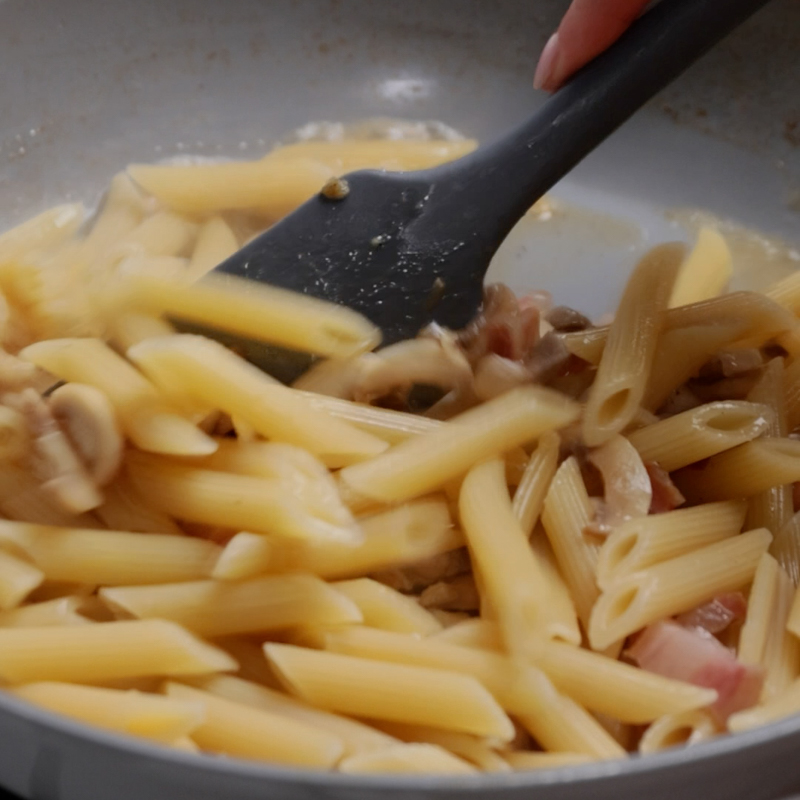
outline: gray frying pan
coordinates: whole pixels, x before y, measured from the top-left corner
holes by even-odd
[[[440,120],[484,141],[520,120],[544,99],[530,89],[535,58],[567,4],[562,0],[407,0],[402,4],[362,0],[189,0],[118,2],[98,0],[0,0],[0,72],[5,78],[0,96],[0,229],[66,198],[95,203],[111,174],[131,161],[149,161],[186,153],[255,157],[288,132],[311,120],[348,120],[379,116]],[[549,221],[523,220],[497,255],[489,275],[518,289],[547,288],[561,301],[599,316],[612,309],[628,272],[640,252],[658,240],[692,237],[686,209],[701,208],[782,241],[770,249],[740,231],[738,287],[753,287],[799,265],[791,243],[800,243],[800,5],[794,0],[775,0],[590,156],[553,192],[562,210]],[[21,797],[37,800],[374,800],[442,800],[468,797],[483,800],[639,799],[778,800],[800,790],[800,719],[645,759],[545,772],[462,779],[359,778],[294,771],[162,750],[57,718],[0,695],[0,783]]]

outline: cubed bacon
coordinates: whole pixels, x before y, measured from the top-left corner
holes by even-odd
[[[713,636],[701,630],[687,628],[673,621],[663,621],[651,625],[642,632],[628,651],[628,655],[644,669],[670,678],[717,690],[718,699],[709,709],[720,723],[725,723],[731,714],[757,704],[765,678],[761,667],[743,664]]]
[[[661,513],[672,510],[680,506],[685,502],[685,498],[673,483],[668,472],[655,462],[646,462],[645,467],[649,475],[652,488],[652,499],[650,509],[651,514]]]
[[[734,621],[744,619],[747,609],[747,602],[742,592],[732,592],[719,595],[708,602],[690,611],[680,615],[676,618],[676,622],[688,628],[696,628],[704,630],[713,635],[723,632]]]

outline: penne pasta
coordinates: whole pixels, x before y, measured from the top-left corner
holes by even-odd
[[[175,335],[175,329],[165,320],[157,316],[135,312],[128,312],[114,316],[108,321],[109,335],[112,342],[120,351],[125,352],[131,347],[146,339]]]
[[[404,412],[361,404],[348,400],[307,391],[300,392],[308,399],[312,406],[325,411],[338,418],[345,420],[361,430],[376,436],[390,444],[396,444],[409,438],[436,430],[444,425],[441,421]]]
[[[706,712],[702,710],[692,710],[674,714],[668,714],[652,723],[643,734],[640,740],[638,749],[640,754],[647,755],[675,747],[692,745],[716,737],[720,732],[712,717]]]
[[[588,629],[589,638],[594,649],[602,649],[655,621],[689,610],[723,592],[739,590],[752,581],[759,560],[770,544],[772,535],[764,529],[759,529],[715,543],[632,574],[614,583],[604,591],[593,608]]]
[[[553,695],[555,689],[589,709],[635,724],[650,722],[668,713],[704,707],[715,700],[715,692],[654,674],[590,651],[567,644],[542,640],[532,650],[530,667],[498,653],[454,645],[430,636],[423,640],[404,635],[355,626],[337,630],[331,629],[320,632],[316,643],[335,652],[398,663],[461,671],[476,678],[493,694],[508,712],[523,718],[541,717],[543,705],[556,701]],[[546,675],[548,682],[543,682],[539,675]]]
[[[257,210],[268,218],[276,220],[286,215],[319,191],[333,174],[329,166],[307,158],[280,160],[264,160],[252,162],[230,162],[184,166],[156,165],[131,165],[127,170],[132,180],[168,208],[181,213],[199,215],[229,210]]]
[[[778,565],[774,589],[773,600],[761,663],[765,671],[764,685],[761,697],[762,701],[767,701],[784,693],[800,674],[800,641],[787,629],[795,588],[785,571]]]
[[[100,590],[100,597],[112,607],[140,619],[163,619],[177,623],[202,636],[211,637],[281,630],[301,625],[356,623],[362,621],[362,614],[352,601],[314,576],[298,574],[260,578],[238,582],[201,581],[133,587],[104,588]]]
[[[563,427],[577,418],[577,405],[550,391],[536,387],[524,387],[513,390],[453,418],[449,424],[427,434],[418,436],[394,446],[387,452],[369,461],[347,467],[341,471],[341,480],[356,493],[385,502],[395,502],[410,499],[438,489],[448,482],[463,475],[473,463],[507,452],[513,448],[533,441],[543,433]]]
[[[551,601],[548,583],[536,557],[513,511],[505,479],[503,462],[497,458],[474,467],[467,475],[462,485],[459,501],[460,517],[474,568],[480,575],[486,598],[497,618],[505,645],[511,654],[524,655],[531,635],[555,636],[558,622],[550,617]]]
[[[272,560],[273,546],[269,538],[261,534],[255,534],[247,532],[239,532],[230,539],[223,549],[211,572],[211,577],[216,580],[229,581],[246,580],[266,573]]]
[[[351,756],[343,760],[339,767],[341,772],[352,774],[393,773],[422,773],[427,774],[470,775],[477,772],[476,768],[446,749],[435,744],[422,743],[392,745],[383,750]]]
[[[693,464],[754,439],[767,432],[773,411],[766,405],[739,401],[718,401],[694,408],[629,433],[628,438],[640,454],[643,461],[656,461],[667,473]]]
[[[591,610],[599,594],[596,579],[596,568],[599,545],[585,532],[594,514],[576,459],[572,456],[561,464],[553,479],[543,504],[542,523],[553,551],[561,573],[568,587],[579,617],[585,628],[588,624]]]
[[[537,448],[529,459],[513,497],[513,510],[525,534],[530,537],[539,519],[546,494],[557,468],[560,443],[558,435],[552,432],[541,435]]]
[[[131,359],[157,382],[165,372],[171,383],[181,382],[187,393],[197,401],[226,412],[245,421],[260,435],[302,447],[322,457],[329,466],[337,466],[375,456],[387,448],[385,442],[313,406],[296,392],[281,385],[219,344],[198,336],[183,335],[145,341],[128,351]]]
[[[125,432],[134,444],[144,450],[179,455],[203,455],[212,452],[216,446],[215,442],[169,406],[151,383],[132,366],[98,339],[61,339],[37,343],[26,348],[20,356],[66,381],[90,384],[104,392],[114,407]]]
[[[706,546],[738,534],[742,529],[747,509],[744,501],[724,501],[633,519],[625,522],[612,532],[600,548],[597,565],[597,584],[603,589],[609,588],[616,582],[634,573],[654,565],[698,550]]]
[[[164,689],[168,698],[199,706],[204,713],[200,723],[191,733],[191,737],[202,750],[273,763],[330,769],[341,758],[344,748],[339,737],[290,717],[243,705],[180,683],[168,682]]]
[[[781,529],[777,532],[771,549],[781,566],[787,573],[796,587],[800,581],[800,511],[791,516]]]
[[[162,512],[184,520],[258,532],[295,540],[314,542],[340,542],[351,546],[360,543],[362,535],[354,520],[344,525],[329,521],[326,509],[309,508],[292,486],[280,481],[197,468],[137,453],[128,455],[127,470],[135,488]]]
[[[29,561],[3,549],[0,549],[0,611],[7,611],[16,607],[35,589],[43,583],[45,577],[44,573]],[[7,546],[9,542],[1,542]]]
[[[293,646],[267,643],[264,647],[267,657],[294,693],[322,708],[358,716],[424,725],[510,741],[515,734],[512,723],[486,689],[475,679],[459,672],[375,661],[336,653],[316,651]]]
[[[800,441],[783,438],[762,438],[742,445],[713,457],[702,469],[689,469],[679,477],[678,485],[682,492],[685,487],[687,496],[698,502],[751,497],[770,488],[787,484],[800,480]]]
[[[201,226],[192,252],[186,275],[187,280],[193,281],[198,280],[235,253],[239,249],[239,244],[235,235],[229,226],[222,217],[216,216],[210,219]]]
[[[12,628],[0,628],[0,678],[12,684],[46,681],[60,681],[72,683],[96,683],[110,680],[153,675],[189,675],[234,670],[237,664],[224,652],[200,640],[178,625],[160,620],[110,622],[83,626]]]
[[[800,680],[795,680],[793,684],[784,692],[768,702],[734,714],[728,719],[728,727],[731,732],[740,732],[772,723],[796,714],[800,712]]]
[[[774,557],[765,552],[758,563],[749,594],[746,616],[740,632],[737,657],[742,663],[756,665],[763,663],[778,592],[780,566]]]
[[[367,724],[316,708],[295,697],[229,675],[213,675],[191,679],[191,684],[211,694],[242,705],[298,721],[336,736],[342,743],[344,756],[380,750],[399,743],[399,739]],[[263,650],[259,647],[259,656],[264,660]],[[446,732],[439,732],[443,737]]]
[[[363,533],[363,541],[355,546],[334,542],[307,544],[274,540],[274,559],[271,571],[306,571],[330,580],[356,577],[390,568],[412,564],[442,553],[446,553],[464,545],[463,536],[453,525],[447,504],[442,500],[431,498],[416,501],[370,516],[359,518],[358,522]]]
[[[192,733],[202,722],[204,713],[202,705],[187,699],[178,699],[132,691],[84,686],[55,682],[38,682],[15,687],[10,690],[13,695],[54,712],[109,730],[167,743]]]
[[[675,281],[669,303],[671,308],[702,301],[716,297],[722,293],[731,277],[732,271],[732,254],[724,237],[714,228],[703,226],[700,230],[694,247],[682,265]]]
[[[584,440],[588,446],[599,446],[621,431],[631,422],[643,400],[669,298],[685,252],[683,245],[673,244],[658,247],[650,251],[639,263],[629,279],[612,324],[595,379],[589,391],[582,426]]]
[[[11,542],[25,552],[47,580],[110,585],[132,585],[195,580],[209,576],[221,551],[217,545],[192,537],[163,534],[142,535],[128,532],[91,530],[46,526],[0,520],[0,542]]]
[[[380,343],[380,331],[364,317],[349,308],[302,294],[221,273],[212,273],[196,284],[188,284],[185,279],[177,280],[147,275],[130,275],[123,293],[114,301],[122,306],[161,315],[268,343],[321,356],[345,358],[371,350]]]
[[[72,236],[83,222],[85,215],[85,209],[81,203],[61,205],[51,208],[5,232],[0,237],[0,261],[7,263],[19,258],[26,253],[49,250],[63,243]]]
[[[381,722],[380,729],[405,742],[436,745],[470,763],[486,772],[509,772],[510,768],[507,761],[497,753],[494,747],[497,743],[466,734],[453,732],[430,727],[400,723]]]
[[[85,625],[90,623],[90,619],[80,614],[85,598],[76,596],[53,599],[29,604],[5,611],[0,612],[0,628],[50,627],[54,626]]]
[[[336,582],[333,587],[354,602],[363,616],[363,624],[370,627],[425,636],[442,631],[442,626],[431,613],[421,606],[415,598],[405,595],[368,577]]]

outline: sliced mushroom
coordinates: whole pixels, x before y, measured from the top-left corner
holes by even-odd
[[[28,456],[30,468],[41,483],[42,490],[54,500],[62,510],[70,514],[79,514],[102,505],[103,498],[98,488],[77,454],[68,438],[58,425],[47,404],[34,389],[26,389],[21,392],[2,396],[2,403],[21,414],[25,419],[32,439],[30,452]]]
[[[94,387],[82,384],[68,383],[58,388],[50,395],[49,404],[51,413],[69,439],[97,486],[104,486],[116,475],[121,463],[123,452],[123,440],[113,408],[105,395]]]

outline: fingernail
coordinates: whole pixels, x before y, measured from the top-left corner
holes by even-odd
[[[543,50],[536,69],[534,79],[534,89],[540,89],[549,88],[556,76],[560,55],[559,40],[559,36],[557,32],[550,37]]]

